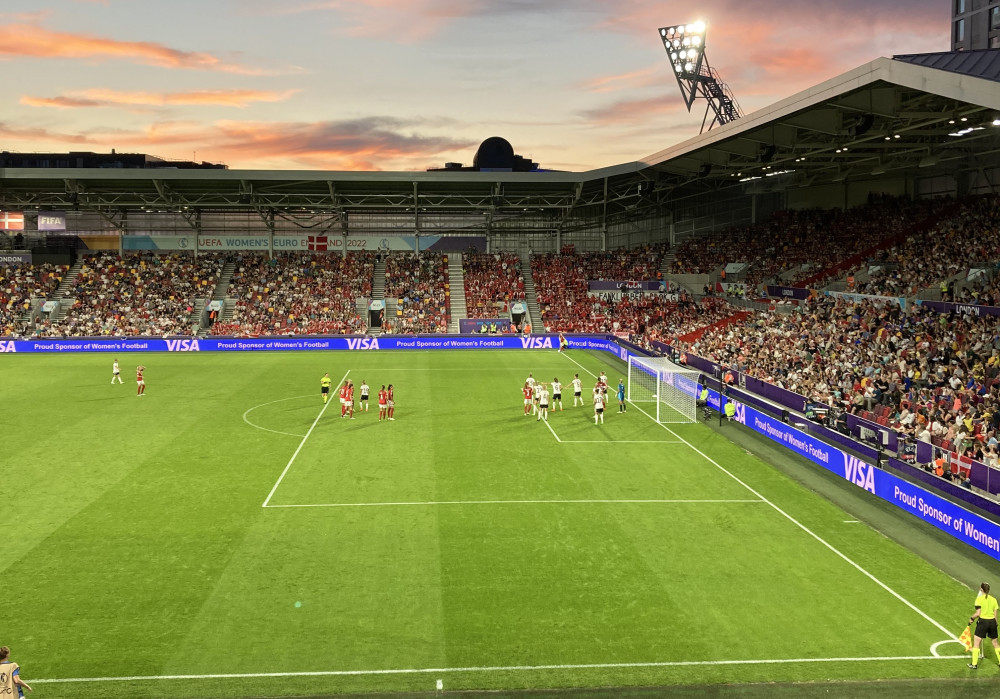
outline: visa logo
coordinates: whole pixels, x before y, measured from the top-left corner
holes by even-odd
[[[167,349],[169,352],[190,351],[200,351],[199,342],[197,339],[188,339],[170,340],[166,340]]]
[[[867,463],[852,455],[844,454],[845,460],[845,478],[856,485],[874,494],[875,493],[874,478],[874,466]]]
[[[538,349],[544,348],[553,349],[552,338],[548,337],[522,337],[520,339],[523,349],[533,348]]]
[[[0,341],[0,353],[11,353],[16,352],[14,341]]]
[[[733,400],[735,407],[734,420],[741,424],[746,425],[746,406]]]
[[[361,338],[347,338],[348,350],[357,350],[361,349],[368,350],[380,350],[377,338],[365,337]]]

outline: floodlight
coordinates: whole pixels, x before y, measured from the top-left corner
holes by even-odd
[[[996,127],[1000,126],[1000,118],[996,118],[992,121],[992,125]]]
[[[727,123],[741,117],[742,113],[731,92],[709,65],[705,52],[706,41],[705,37],[706,25],[702,20],[689,23],[665,27],[658,30],[672,66],[687,107],[690,112],[695,99],[701,98],[709,102],[702,126],[702,132],[706,127],[709,112],[713,112],[715,116],[708,128]]]

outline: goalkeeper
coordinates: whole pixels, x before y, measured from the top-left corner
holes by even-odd
[[[969,669],[978,669],[978,663],[980,655],[980,648],[983,638],[991,639],[995,654],[1000,662],[1000,643],[998,643],[998,633],[997,618],[998,604],[997,599],[989,594],[990,586],[987,582],[982,582],[980,591],[975,601],[975,611],[969,621],[970,626],[976,622],[972,653],[972,663],[968,664]]]

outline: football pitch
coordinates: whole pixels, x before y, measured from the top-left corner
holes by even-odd
[[[624,363],[592,352],[481,351],[119,355],[125,385],[110,385],[112,355],[14,355],[0,361],[5,400],[0,589],[3,605],[0,638],[40,697],[265,697],[476,689],[719,685],[732,683],[962,679],[969,675],[955,639],[971,610],[972,590],[725,438],[739,426],[658,425],[636,405],[620,416],[613,400],[603,425],[594,425],[592,406],[574,407],[570,381],[579,372],[586,398],[599,370],[607,371],[612,387],[625,373]],[[553,410],[547,423],[523,415],[521,388],[529,372],[541,381],[561,380],[565,410]],[[328,405],[319,398],[322,373],[372,385],[372,408],[342,420],[335,385]],[[375,394],[389,382],[395,385],[396,420],[378,422]],[[999,673],[988,651],[974,685],[993,686]],[[134,366],[146,365],[147,395],[136,397]]]

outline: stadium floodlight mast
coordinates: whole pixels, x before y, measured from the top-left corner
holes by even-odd
[[[717,125],[722,125],[740,119],[743,114],[732,92],[710,65],[705,51],[706,27],[705,22],[698,21],[688,24],[682,24],[660,28],[659,33],[689,113],[696,99],[703,97],[707,102],[700,133]],[[709,121],[710,112],[714,117]]]

